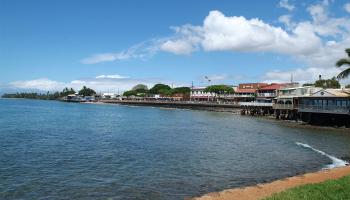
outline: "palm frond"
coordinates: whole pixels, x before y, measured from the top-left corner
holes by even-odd
[[[336,66],[339,67],[343,66],[344,65],[349,65],[350,67],[350,59],[346,59],[344,58],[342,59],[341,59],[336,62]]]
[[[350,57],[350,48],[348,48],[344,51],[347,53],[348,57]]]
[[[349,77],[350,73],[350,67],[346,69],[340,73],[337,77],[339,79],[344,79],[348,77]]]

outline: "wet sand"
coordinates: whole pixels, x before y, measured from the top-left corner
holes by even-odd
[[[304,175],[296,176],[264,184],[259,184],[255,186],[246,187],[242,188],[230,189],[219,192],[215,192],[207,194],[201,197],[192,198],[195,200],[256,200],[271,196],[272,194],[280,192],[290,188],[303,185],[323,182],[328,180],[337,179],[350,174],[350,165],[345,167],[336,168],[328,170],[323,170],[318,172],[305,174]]]

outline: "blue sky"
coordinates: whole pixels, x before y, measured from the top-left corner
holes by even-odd
[[[344,56],[344,48],[350,47],[350,2],[342,0],[324,1],[271,0],[267,1],[216,1],[212,0],[202,1],[138,1],[82,1],[43,1],[36,0],[30,1],[0,0],[0,87],[4,90],[8,88],[51,90],[57,90],[67,86],[78,88],[85,84],[100,91],[112,90],[124,90],[139,82],[150,85],[160,82],[177,85],[190,85],[193,80],[195,85],[207,85],[203,77],[207,76],[215,83],[237,84],[241,82],[263,81],[268,82],[288,82],[291,75],[299,82],[313,81],[321,73],[325,78],[335,75],[340,71],[333,67],[336,59]]]

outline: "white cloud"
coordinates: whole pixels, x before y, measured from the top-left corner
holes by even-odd
[[[300,23],[289,33],[281,28],[270,25],[257,18],[251,19],[247,19],[241,16],[228,17],[218,11],[211,11],[204,21],[202,26],[196,26],[186,25],[181,27],[177,27],[176,38],[168,40],[162,45],[170,46],[174,49],[179,49],[178,46],[188,50],[187,53],[199,49],[199,47],[206,51],[230,51],[253,52],[272,52],[292,55],[299,54],[308,54],[321,47],[322,43],[320,39],[315,33],[312,28],[308,23]]]
[[[291,20],[292,16],[290,15],[283,15],[279,17],[278,20],[280,22],[284,24],[288,30],[291,30],[295,25],[295,24],[291,22]]]
[[[162,44],[160,48],[161,48],[161,50],[174,53],[177,54],[182,54],[187,55],[193,52],[195,49],[193,46],[193,45],[186,41],[180,40],[177,40],[173,41],[167,41]]]
[[[129,59],[134,58],[144,59],[150,57],[157,52],[159,47],[158,43],[162,41],[163,40],[150,40],[135,45],[126,50],[116,53],[108,53],[96,54],[86,58],[82,59],[81,62],[83,64],[95,64],[103,62],[108,62],[121,60],[125,60]]]
[[[344,8],[349,14],[350,12],[350,3],[346,3],[344,6]]]
[[[270,24],[260,19],[256,18],[248,19],[242,16],[226,16],[218,10],[211,11],[205,18],[202,25],[198,26],[189,24],[171,28],[175,31],[171,37],[154,40],[150,42],[132,47],[127,50],[113,56],[109,54],[101,56],[104,60],[118,60],[114,57],[129,58],[141,58],[145,55],[151,56],[160,50],[177,54],[183,54],[188,55],[195,51],[221,51],[244,52],[265,52],[288,55],[300,62],[303,63],[304,67],[296,67],[296,69],[285,72],[281,71],[272,71],[265,74],[263,78],[270,79],[275,79],[279,76],[271,76],[277,74],[281,73],[280,80],[286,81],[286,73],[290,78],[290,73],[294,73],[301,81],[305,81],[308,77],[310,81],[320,74],[325,75],[335,75],[339,71],[334,67],[335,61],[344,55],[344,49],[350,47],[350,19],[347,17],[333,17],[329,13],[329,5],[331,1],[324,0],[322,2],[308,6],[307,10],[311,18],[310,20],[294,21],[291,15],[283,15],[279,17],[278,21],[284,24],[285,28]],[[281,0],[279,5],[292,11],[295,7],[286,0]],[[103,59],[95,59],[100,63]],[[345,8],[350,4],[345,4]]]
[[[330,78],[337,75],[341,69],[338,69],[334,66],[337,60],[342,57],[346,57],[344,50],[350,46],[350,20],[347,18],[333,18],[329,16],[328,6],[330,5],[329,1],[323,1],[321,3],[309,6],[307,9],[312,17],[312,21],[300,22],[299,25],[303,23],[308,26],[312,32],[316,33],[322,42],[321,47],[316,49],[309,54],[296,54],[291,56],[305,64],[305,68],[298,68],[286,71],[281,71],[275,70],[265,73],[262,78],[266,81],[275,81],[284,82],[289,80],[292,73],[294,78],[294,79],[302,83],[308,82],[312,82],[318,79],[318,74],[325,78]],[[350,80],[342,80],[345,83]]]
[[[295,9],[295,6],[291,4],[290,4],[288,0],[282,0],[279,2],[279,6],[288,10],[291,11]]]
[[[122,60],[130,58],[130,55],[128,53],[124,52],[119,52],[121,53],[113,53],[97,54],[93,55],[90,57],[86,58],[82,60],[81,59],[81,63],[86,64],[94,64],[102,62],[106,62],[118,60]]]
[[[327,7],[328,5],[328,1],[324,1],[320,4],[315,4],[308,7],[307,9],[309,12],[311,16],[315,22],[321,22],[325,21],[328,17]]]
[[[98,79],[120,79],[129,78],[127,77],[116,74],[112,75],[100,75],[95,78]]]
[[[221,81],[226,79],[230,76],[223,74],[219,74],[221,75],[213,75],[207,76],[209,80],[214,81]]]
[[[280,82],[278,83],[285,82],[290,82],[293,77],[293,81],[301,83],[312,82],[313,82],[318,79],[319,75],[322,75],[323,78],[332,78],[332,77],[337,75],[340,71],[340,70],[334,67],[335,68],[325,69],[316,68],[310,67],[312,68],[308,68],[304,69],[302,68],[298,68],[291,70],[283,71],[275,70],[267,72],[262,78],[263,78],[264,82]]]
[[[64,87],[65,83],[61,82],[59,82],[47,79],[48,78],[43,78],[39,79],[26,81],[15,81],[10,83],[10,86],[15,88],[26,89],[38,89],[47,91],[54,90],[59,90]]]
[[[26,90],[54,91],[59,91],[66,87],[71,88],[78,90],[85,86],[89,87],[99,92],[104,92],[108,91],[113,92],[120,92],[128,90],[137,84],[144,84],[150,87],[159,82],[167,83],[168,84],[172,84],[160,79],[135,79],[123,77],[122,79],[118,74],[119,78],[102,78],[98,78],[99,76],[95,78],[81,79],[73,80],[69,82],[60,82],[44,78],[32,80],[20,81],[16,81],[12,82],[7,85],[7,89],[11,89],[13,90],[17,89]],[[113,75],[103,75],[104,77],[118,77],[114,75]]]

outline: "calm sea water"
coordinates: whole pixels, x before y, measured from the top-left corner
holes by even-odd
[[[181,199],[233,187],[250,185],[307,172],[319,170],[330,164],[344,164],[339,158],[350,155],[350,135],[334,131],[291,128],[275,122],[257,118],[245,117],[224,113],[184,110],[175,109],[171,110],[147,107],[135,107],[112,105],[86,105],[51,101],[13,100],[0,99],[0,199],[148,199],[152,200],[163,199]],[[322,151],[330,155],[323,155],[315,150]]]

